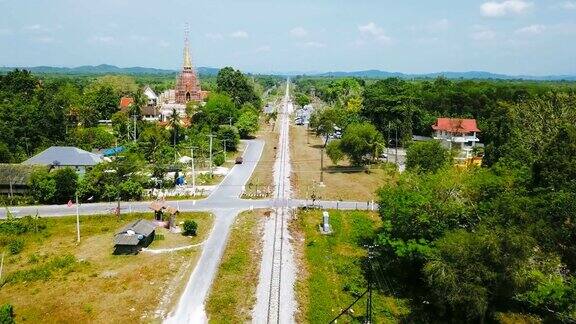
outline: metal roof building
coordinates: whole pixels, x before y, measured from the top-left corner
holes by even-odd
[[[23,162],[24,165],[47,165],[55,167],[71,167],[81,172],[85,171],[85,168],[95,166],[103,161],[101,156],[97,154],[91,153],[75,147],[57,146],[53,146]]]
[[[152,242],[154,238],[156,225],[152,222],[142,219],[138,219],[128,224],[115,234],[114,238],[115,254],[130,253],[137,253],[142,247],[146,247]]]

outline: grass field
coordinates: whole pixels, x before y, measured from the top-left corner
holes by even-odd
[[[6,251],[0,289],[0,302],[14,305],[17,322],[71,323],[86,322],[146,322],[157,321],[173,307],[200,253],[199,248],[164,254],[113,255],[113,234],[129,221],[138,218],[152,219],[152,213],[122,215],[121,221],[112,215],[82,216],[81,221],[82,243],[76,244],[75,217],[40,219],[38,230],[33,225],[33,229],[21,234],[9,233],[4,230],[0,232],[0,249]],[[199,237],[190,239],[177,234],[164,233],[162,244],[189,244],[203,239],[212,226],[212,216],[205,213],[182,213],[178,219],[195,219],[199,224]],[[22,243],[20,253],[12,254],[15,240]]]
[[[320,234],[318,227],[321,222],[322,215],[320,211],[301,211],[291,224],[291,230],[295,239],[296,254],[298,259],[300,272],[297,279],[296,288],[299,310],[297,317],[297,322],[314,323],[328,323],[365,291],[367,286],[363,271],[362,263],[367,251],[362,247],[366,243],[371,242],[377,230],[381,225],[381,221],[376,213],[356,211],[330,211],[330,222],[334,232],[330,235],[324,235]],[[379,323],[389,323],[398,322],[399,317],[408,312],[405,301],[399,300],[393,297],[386,296],[379,292],[375,292],[373,296],[374,322]],[[339,319],[338,323],[358,322],[365,313],[365,297],[353,307],[354,317],[346,315]]]
[[[250,212],[244,212],[238,216],[233,226],[226,250],[206,304],[206,309],[211,323],[242,323],[251,321],[251,311],[256,301],[255,295],[259,274],[262,244],[261,238],[263,233],[263,223],[266,212],[261,210]]]
[[[377,165],[371,166],[369,170],[350,166],[348,162],[344,160],[337,166],[333,165],[328,156],[324,153],[324,174],[323,179],[324,187],[319,186],[321,163],[320,149],[323,144],[323,140],[312,133],[308,134],[305,126],[293,126],[290,131],[291,137],[292,182],[296,198],[310,199],[312,192],[320,199],[329,200],[341,200],[367,201],[376,200],[376,189],[394,180],[397,175],[394,171],[387,170]]]

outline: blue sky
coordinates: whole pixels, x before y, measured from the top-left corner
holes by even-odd
[[[222,67],[229,65],[248,71],[258,72],[279,71],[312,71],[377,69],[410,73],[481,70],[499,73],[543,75],[550,74],[576,74],[576,0],[396,0],[392,1],[380,0],[165,0],[161,1],[137,0],[0,0],[0,66],[34,66],[38,65],[69,66],[106,63],[124,67],[140,66],[176,69],[181,65],[184,23],[188,22],[194,63],[200,66]]]

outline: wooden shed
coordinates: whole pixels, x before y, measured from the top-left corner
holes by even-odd
[[[114,246],[115,244],[114,254],[137,254],[143,247],[147,247],[154,239],[156,227],[154,223],[143,219],[138,219],[128,224],[115,234],[114,239]]]

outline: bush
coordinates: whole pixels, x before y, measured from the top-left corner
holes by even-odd
[[[184,223],[183,228],[184,232],[183,230],[184,235],[191,235],[195,236],[197,235],[197,231],[198,225],[196,221],[192,220],[186,220]]]
[[[2,304],[4,305],[0,305],[0,323],[3,324],[11,324],[15,323],[14,319],[14,315],[13,306],[9,304]]]
[[[19,253],[23,250],[24,246],[24,241],[20,239],[14,239],[8,244],[8,248],[11,254],[14,255],[18,254]]]
[[[216,166],[220,166],[224,164],[225,163],[225,159],[223,154],[216,154],[218,155],[214,156],[213,161]]]

